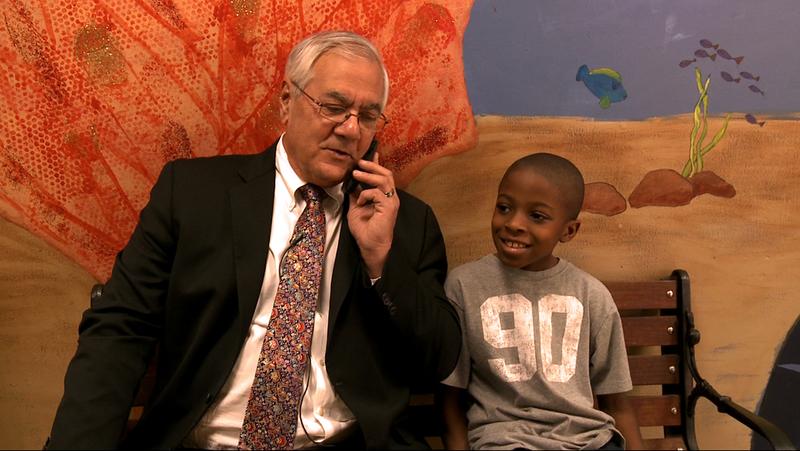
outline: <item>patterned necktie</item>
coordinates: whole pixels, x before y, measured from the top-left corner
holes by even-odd
[[[264,340],[244,418],[239,444],[239,449],[291,449],[295,438],[299,405],[310,347],[322,270],[325,230],[325,216],[321,206],[324,191],[318,186],[307,184],[298,189],[307,203],[295,227],[290,246],[285,253],[279,269],[279,283],[272,312]]]

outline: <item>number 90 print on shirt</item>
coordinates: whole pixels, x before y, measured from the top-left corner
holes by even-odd
[[[520,293],[490,297],[480,307],[484,339],[494,348],[516,348],[519,358],[519,363],[509,363],[503,358],[489,359],[489,365],[498,376],[509,382],[521,382],[531,379],[537,370],[536,354],[538,349],[541,357],[543,375],[549,382],[568,382],[575,374],[583,313],[583,304],[575,297],[552,294],[544,296],[534,303]],[[560,340],[554,334],[553,319],[556,314],[564,314],[566,318],[564,330]],[[504,328],[503,318],[507,315],[512,315],[513,328]],[[561,359],[559,364],[554,362],[554,343],[560,349]],[[537,328],[534,324],[533,305],[537,305],[538,315]]]

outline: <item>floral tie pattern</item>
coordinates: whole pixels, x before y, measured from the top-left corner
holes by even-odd
[[[307,204],[295,227],[290,246],[286,251],[279,269],[279,283],[272,312],[256,370],[255,377],[245,413],[239,444],[239,449],[291,449],[295,438],[299,405],[303,387],[303,379],[308,360],[322,271],[325,231],[325,217],[321,204],[325,192],[320,187],[308,184],[298,188]]]

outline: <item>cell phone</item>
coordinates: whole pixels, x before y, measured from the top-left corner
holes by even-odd
[[[344,182],[344,193],[349,194],[353,192],[357,186],[360,186],[362,190],[370,189],[374,187],[365,183],[356,181],[352,176],[352,170],[347,176]],[[372,161],[374,155],[377,149],[378,141],[375,139],[373,139],[368,149],[362,158],[364,160]]]

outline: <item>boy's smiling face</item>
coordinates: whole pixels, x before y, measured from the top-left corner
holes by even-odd
[[[574,237],[580,226],[580,221],[570,217],[564,197],[556,186],[535,170],[523,167],[508,173],[500,184],[491,226],[493,239],[498,258],[507,266],[530,271],[541,271],[555,266],[558,260],[552,253],[558,242],[567,242]]]

